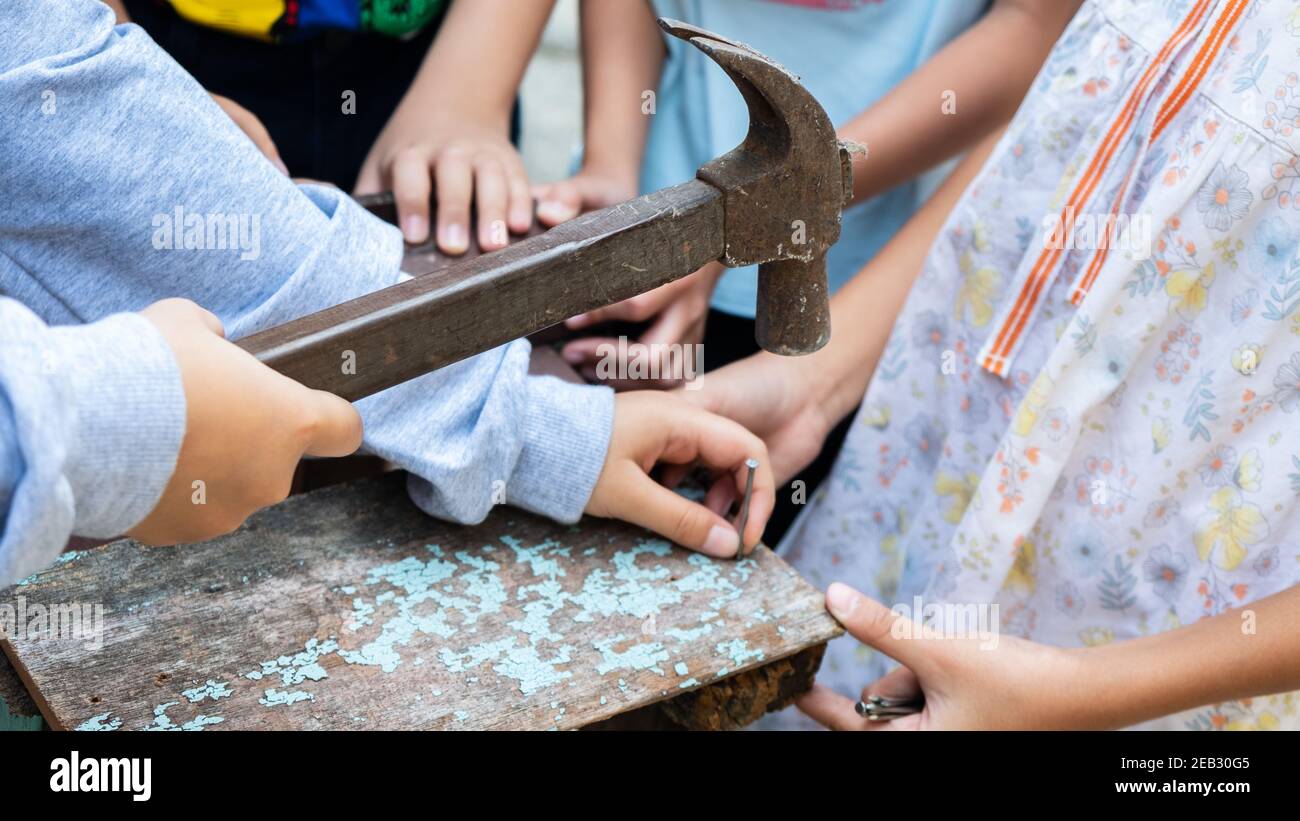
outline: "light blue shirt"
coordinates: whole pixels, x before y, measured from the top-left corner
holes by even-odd
[[[217,313],[232,339],[400,282],[401,235],[334,187],[293,184],[270,164],[194,80],[135,25],[115,26],[112,12],[96,0],[5,0],[0,9],[0,373],[0,588],[52,561],[72,534],[112,537],[133,527],[153,508],[172,472],[185,429],[185,395],[171,350],[148,320],[132,313],[165,296],[187,297]],[[528,376],[530,346],[522,339],[361,400],[366,449],[408,470],[411,496],[427,512],[460,522],[479,521],[498,499],[567,522],[579,518],[604,463],[614,414],[611,390]],[[209,218],[209,234],[188,231],[190,220]],[[241,229],[221,234],[228,217]]]
[[[657,15],[683,20],[752,46],[796,73],[838,127],[860,114],[981,16],[986,0],[652,0]],[[660,81],[641,179],[643,193],[691,179],[700,165],[734,147],[745,137],[749,112],[733,82],[712,61],[688,43],[665,37],[669,52]],[[827,257],[832,291],[850,279],[910,217],[919,204],[916,182],[905,184],[845,212],[840,240]],[[731,269],[720,279],[711,306],[734,315],[754,317],[756,294],[756,268]]]

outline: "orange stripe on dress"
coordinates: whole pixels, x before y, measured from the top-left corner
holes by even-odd
[[[1185,36],[1200,21],[1212,0],[1199,0],[1187,16],[1170,37],[1142,76],[1117,119],[1112,125],[1085,173],[1063,209],[1060,220],[1063,237],[1073,228],[1073,216],[1078,204],[1091,196],[1106,164],[1112,159],[1118,142],[1131,124],[1141,100],[1160,67]],[[1037,261],[1019,295],[1011,313],[1000,329],[992,354],[984,358],[983,367],[1001,374],[1001,369],[994,361],[1003,361],[1023,330],[1031,306],[1036,304],[1045,280],[1045,274],[1060,256],[1062,249],[1045,249]]]
[[[1227,39],[1227,35],[1235,25],[1249,0],[1230,0],[1223,13],[1216,22],[1209,37],[1195,56],[1188,71],[1159,110],[1149,143],[1153,143],[1184,106],[1199,85]],[[1094,256],[1083,279],[1072,295],[1071,300],[1074,304],[1079,304],[1093,285],[1108,254],[1108,248],[1103,247]],[[1120,204],[1118,197],[1111,210],[1112,217],[1118,213]],[[1120,188],[1122,193],[1126,185]]]
[[[1151,139],[1154,141],[1180,111],[1204,77],[1242,13],[1249,0],[1230,0],[1223,14],[1216,23],[1209,39],[1203,45],[1193,61],[1191,69],[1170,98],[1166,102],[1157,119]]]

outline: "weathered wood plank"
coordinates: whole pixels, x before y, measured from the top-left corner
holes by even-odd
[[[82,553],[0,594],[0,603],[20,590],[30,603],[102,602],[105,607],[103,650],[89,653],[81,642],[10,639],[6,648],[26,671],[56,728],[189,729],[216,728],[576,728],[608,719],[823,644],[840,631],[822,608],[821,596],[766,548],[743,562],[713,560],[672,546],[628,525],[592,519],[570,528],[501,507],[482,526],[458,527],[430,519],[408,502],[400,473],[300,495],[254,516],[239,532],[207,543],[151,550],[125,540]]]

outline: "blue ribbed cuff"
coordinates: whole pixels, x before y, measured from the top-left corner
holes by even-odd
[[[523,446],[507,490],[508,502],[565,523],[577,521],[587,505],[605,461],[613,429],[614,395],[609,388],[573,384],[553,377],[531,376],[526,383],[526,407],[523,419]]]
[[[122,534],[141,521],[156,505],[174,470],[186,427],[186,402],[180,371],[170,347],[155,326],[139,314],[117,314],[85,326],[51,328],[50,361],[45,365],[60,382],[59,395],[70,401],[75,415],[69,435],[65,473],[75,501],[74,533],[87,537],[106,538]]]

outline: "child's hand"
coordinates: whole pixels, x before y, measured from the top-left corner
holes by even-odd
[[[886,722],[873,722],[855,713],[855,701],[819,685],[797,700],[798,708],[830,729],[849,730],[890,729],[1094,729],[1110,726],[1092,691],[1096,678],[1087,674],[1082,653],[997,634],[995,622],[992,637],[945,638],[918,634],[916,624],[842,583],[832,584],[826,594],[827,609],[856,639],[904,664],[863,689],[860,699],[875,695],[893,698],[914,698],[924,692],[925,706],[921,712]]]
[[[776,482],[783,483],[794,477],[816,457],[835,422],[827,413],[826,391],[822,383],[822,372],[805,357],[785,357],[763,351],[707,374],[702,380],[698,390],[683,391],[681,395],[689,402],[738,422],[762,438],[769,450]]]
[[[623,519],[655,531],[677,543],[715,557],[735,556],[740,541],[735,527],[722,516],[744,489],[747,470],[744,464],[749,457],[759,460],[744,538],[747,554],[758,543],[774,504],[774,487],[766,450],[761,441],[737,424],[694,407],[674,395],[655,392],[621,393],[617,398],[613,433],[607,458],[586,510],[591,515]],[[702,505],[691,502],[648,476],[657,463],[667,463],[673,476],[679,477],[697,460],[718,474]]]
[[[212,98],[255,145],[282,173],[288,176],[289,171],[268,131],[258,117],[244,107],[225,97],[208,92]]]
[[[531,227],[533,204],[527,176],[521,157],[509,141],[504,127],[492,127],[477,123],[473,117],[449,111],[430,112],[399,108],[385,127],[364,162],[355,187],[357,196],[391,189],[395,197],[400,228],[407,243],[424,243],[429,236],[431,191],[437,189],[436,242],[442,252],[454,255],[467,251],[471,200],[476,203],[478,244],[486,252],[508,245],[509,233],[523,234]]]
[[[140,312],[158,328],[171,348],[180,369],[186,401],[187,427],[173,475],[153,511],[129,535],[150,545],[204,540],[232,531],[257,509],[286,498],[295,469],[302,455],[343,456],[354,452],[361,443],[362,425],[358,412],[342,398],[304,387],[266,367],[242,349],[224,340],[221,323],[214,315],[187,300],[171,299],[157,302]]]
[[[579,330],[607,321],[652,322],[636,342],[626,347],[629,359],[655,357],[663,361],[679,351],[674,346],[699,344],[703,338],[710,300],[715,285],[724,268],[719,263],[712,263],[697,272],[630,299],[571,318],[565,322],[569,329]],[[592,382],[597,378],[596,365],[603,355],[602,346],[616,344],[619,340],[601,337],[585,337],[566,343],[562,356]],[[688,374],[669,373],[667,368],[661,368],[662,378],[653,383],[641,382],[604,382],[617,390],[655,387],[663,389],[679,386]],[[619,373],[634,372],[630,365],[627,370],[619,369]]]
[[[597,210],[621,203],[637,196],[637,184],[634,177],[604,172],[585,167],[569,179],[553,183],[536,186],[532,193],[536,200],[538,222],[547,227],[552,227],[589,211]]]
[[[702,340],[709,302],[714,288],[724,269],[721,265],[712,264],[691,275],[619,303],[571,318],[565,323],[570,330],[578,330],[607,321],[645,322],[654,319],[653,325],[628,349],[629,358],[661,356],[666,349],[657,346],[697,344]],[[539,223],[554,226],[589,211],[611,206],[635,197],[637,188],[635,176],[585,167],[570,179],[534,188]],[[563,350],[564,358],[590,380],[596,380],[596,363],[602,356],[600,347],[618,341],[600,337],[587,337],[570,342]],[[681,375],[670,375],[654,382],[604,382],[619,390],[674,387],[682,382]]]

